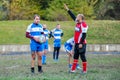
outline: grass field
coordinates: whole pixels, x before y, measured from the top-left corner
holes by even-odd
[[[0,80],[120,80],[120,54],[101,54],[90,54],[89,51],[87,55],[88,63],[88,73],[84,75],[80,74],[80,72],[78,69],[77,72],[74,74],[72,74],[68,73],[67,62],[67,55],[65,54],[61,54],[60,57],[60,61],[58,63],[54,63],[52,59],[52,54],[48,54],[47,61],[47,65],[44,65],[43,67],[44,73],[42,74],[37,73],[37,65],[36,68],[36,72],[33,76],[30,72],[30,54],[26,53],[25,54],[13,55],[5,55],[0,54]]]
[[[89,44],[104,44],[108,43],[112,44],[113,43],[115,44],[120,43],[120,21],[112,21],[102,20],[104,21],[100,20],[88,20],[87,22],[89,26],[87,38]],[[29,39],[25,38],[25,32],[27,27],[32,21],[23,20],[20,20],[16,21],[0,21],[0,44],[29,44]],[[55,22],[46,21],[42,21],[39,23],[46,24],[47,24],[49,30],[53,29],[56,25],[57,23],[61,24],[61,28],[63,29],[64,35],[62,39],[62,43],[63,43],[68,39],[73,36],[74,32],[74,28],[75,24],[73,21]],[[50,44],[52,44],[53,39],[50,39]]]

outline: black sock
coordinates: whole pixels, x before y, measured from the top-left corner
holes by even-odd
[[[31,67],[31,72],[34,73],[34,67]]]
[[[42,69],[42,66],[38,66],[38,71],[39,73]]]

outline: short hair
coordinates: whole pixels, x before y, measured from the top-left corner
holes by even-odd
[[[59,25],[61,24],[56,24]]]
[[[34,20],[36,17],[40,17],[39,18],[41,17],[37,14],[35,14],[34,16]]]
[[[82,17],[82,20],[84,20],[84,16],[85,15],[81,14],[76,15]]]

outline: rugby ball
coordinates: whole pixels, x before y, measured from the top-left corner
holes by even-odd
[[[46,40],[46,39],[45,35],[40,35],[39,37],[39,41],[40,43],[44,43]]]

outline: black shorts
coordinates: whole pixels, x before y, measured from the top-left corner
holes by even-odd
[[[79,48],[79,44],[75,44],[74,51],[74,59],[79,59],[79,55],[81,59],[83,62],[86,62],[86,55],[85,57],[86,49],[86,43],[85,45],[84,43],[82,48]]]

